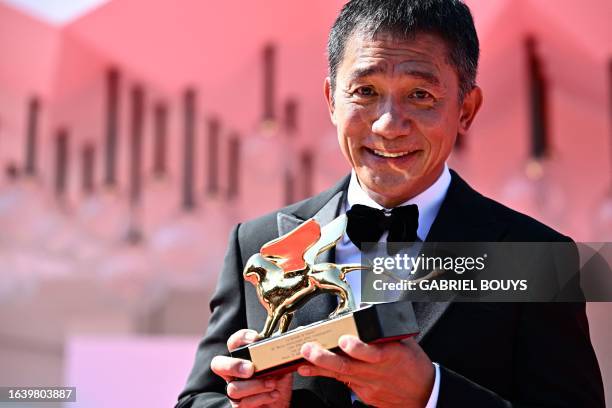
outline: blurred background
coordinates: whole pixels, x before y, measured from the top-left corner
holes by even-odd
[[[325,47],[328,32],[343,0],[224,2],[192,0],[0,0],[0,386],[76,386],[78,407],[172,406],[191,369],[195,348],[209,317],[208,303],[220,269],[231,226],[326,189],[350,170],[340,154],[322,94],[326,67]],[[484,91],[485,103],[469,135],[458,142],[449,164],[479,191],[548,224],[579,241],[606,242],[612,241],[612,6],[610,0],[469,0],[483,49],[478,80]],[[602,367],[608,400],[612,404],[612,336],[610,303],[588,304],[592,338]]]

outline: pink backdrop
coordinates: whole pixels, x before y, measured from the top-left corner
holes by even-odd
[[[0,357],[11,368],[0,373],[0,385],[79,384],[88,407],[126,405],[134,396],[128,388],[107,400],[102,387],[115,387],[118,380],[135,381],[135,389],[147,389],[151,383],[169,385],[154,387],[146,406],[166,406],[167,390],[185,381],[196,338],[205,328],[208,301],[218,275],[228,231],[236,223],[284,205],[283,172],[292,171],[296,179],[296,201],[306,195],[305,176],[295,160],[304,150],[314,154],[313,193],[325,189],[350,170],[339,153],[322,95],[326,67],[325,46],[328,31],[343,1],[309,1],[207,2],[192,0],[112,0],[64,23],[51,23],[0,0],[0,228],[4,232],[0,239]],[[483,49],[478,80],[486,100],[463,149],[449,161],[476,189],[537,218],[580,241],[610,241],[612,237],[611,104],[612,6],[609,1],[471,0],[471,5]],[[537,50],[549,87],[550,154],[536,169],[529,167],[529,128],[527,58],[523,42],[528,34],[537,39]],[[109,67],[117,68],[120,76],[118,117],[117,186],[103,187],[106,126],[105,83]],[[189,86],[196,91],[193,189],[196,208],[187,212],[180,207],[184,159],[184,92]],[[131,95],[136,85],[144,90],[142,146],[142,196],[138,205],[129,206],[132,123]],[[589,304],[593,339],[605,377],[607,393],[612,393],[612,358],[609,304]],[[168,170],[161,179],[153,177],[154,108],[159,102],[168,105],[167,146]],[[264,76],[262,52],[267,43],[275,46],[273,107],[277,116],[273,126],[262,127]],[[29,99],[34,96],[40,99],[35,176],[23,177]],[[56,139],[60,127],[69,130],[66,192],[61,198],[53,193]],[[209,170],[208,122],[213,117],[220,122],[218,159],[219,191],[206,193]],[[229,141],[235,135],[241,140],[240,189],[236,198],[228,198],[232,162]],[[82,189],[82,148],[90,143],[95,149],[93,194]],[[287,100],[297,103],[297,130],[288,136],[285,111]],[[135,364],[111,379],[108,368],[131,361]],[[143,236],[136,244],[126,238],[134,229]],[[3,170],[12,163],[20,175],[15,179]],[[172,376],[154,370],[157,365],[167,367]]]

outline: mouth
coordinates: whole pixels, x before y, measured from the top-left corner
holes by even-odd
[[[374,154],[380,157],[391,158],[397,158],[405,156],[411,153],[412,152],[407,151],[395,152],[388,152],[375,149],[371,150]]]
[[[392,159],[396,159],[403,158],[407,156],[412,155],[420,151],[420,150],[413,149],[400,151],[390,151],[367,148],[366,146],[367,151],[375,156],[383,158]]]
[[[415,146],[411,147],[405,147],[401,150],[397,149],[376,149],[363,146],[362,148],[364,153],[363,158],[369,167],[382,171],[387,171],[390,169],[405,171],[415,168],[423,159],[424,155],[424,151]]]

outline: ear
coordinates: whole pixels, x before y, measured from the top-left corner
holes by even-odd
[[[334,115],[335,109],[334,98],[332,89],[331,88],[331,81],[329,77],[326,77],[326,78],[324,82],[324,94],[327,104],[330,116],[331,122],[335,125],[336,125],[335,114]]]
[[[476,85],[464,98],[461,107],[458,132],[460,135],[465,136],[467,133],[482,104],[483,99],[482,90]]]
[[[262,268],[255,267],[251,267],[246,271],[245,271],[243,275],[245,280],[249,281],[250,282],[255,285],[261,281],[262,279],[262,274],[260,269],[264,269]]]

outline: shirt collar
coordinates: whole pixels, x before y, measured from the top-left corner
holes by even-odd
[[[446,194],[451,181],[451,176],[448,166],[445,164],[443,171],[436,181],[428,188],[416,196],[399,205],[400,206],[416,204],[419,210],[419,224],[417,232],[420,239],[424,241],[435,219]],[[360,204],[379,209],[383,209],[383,207],[377,203],[363,190],[358,181],[355,171],[352,170],[345,205],[345,211],[356,204]]]

